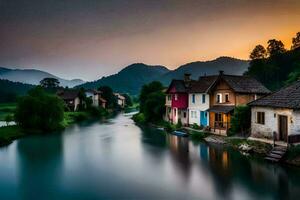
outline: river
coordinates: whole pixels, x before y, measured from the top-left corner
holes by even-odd
[[[208,146],[204,143],[196,144],[186,138],[180,138],[176,136],[164,135],[160,131],[149,128],[141,128],[135,125],[128,115],[119,114],[115,117],[106,121],[85,122],[68,127],[64,132],[45,135],[37,135],[21,138],[8,146],[0,149],[0,199],[68,199],[72,200],[79,199],[226,199],[297,199],[300,195],[300,170],[292,167],[273,165],[257,159],[249,159],[240,153],[218,147]]]

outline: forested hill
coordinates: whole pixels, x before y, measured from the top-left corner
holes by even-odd
[[[76,87],[93,88],[97,88],[102,85],[107,85],[113,88],[116,92],[129,93],[135,95],[139,94],[140,90],[143,85],[155,80],[162,82],[166,87],[172,79],[182,79],[185,72],[186,73],[191,73],[193,79],[198,79],[199,76],[204,75],[209,75],[218,74],[220,69],[221,70],[228,74],[241,75],[246,71],[250,63],[247,61],[237,59],[228,57],[221,57],[214,60],[208,61],[201,61],[189,63],[183,65],[174,70],[169,70],[165,67],[161,66],[152,66],[140,63],[130,65],[122,70],[118,73],[95,81],[86,83]]]
[[[4,80],[0,79],[0,102],[11,102],[15,101],[17,96],[23,95],[27,93],[27,91],[34,87],[34,85],[25,84],[17,82],[7,81],[9,80]]]
[[[122,70],[116,74],[107,77],[103,77],[100,79],[92,82],[88,82],[83,84],[76,87],[81,87],[95,89],[101,86],[107,85],[114,89],[114,91],[125,93],[129,93],[134,95],[138,94],[142,86],[143,85],[150,82],[159,79],[157,78],[169,71],[166,67],[162,66],[152,66],[141,63],[136,63],[126,67]]]
[[[250,55],[251,60],[249,68],[246,74],[254,77],[261,82],[267,87],[271,90],[275,91],[284,86],[292,83],[298,80],[300,76],[300,31],[292,41],[292,46],[290,50],[286,49],[281,41],[273,39],[268,41],[268,45],[266,48],[261,45],[257,45],[253,50]]]

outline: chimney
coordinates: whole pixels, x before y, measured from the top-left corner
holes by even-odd
[[[191,74],[189,73],[185,73],[184,76],[184,82],[190,82],[191,80]]]
[[[219,75],[223,75],[224,73],[223,69],[222,71],[221,69],[219,72]]]

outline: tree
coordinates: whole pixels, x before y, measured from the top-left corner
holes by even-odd
[[[84,110],[85,108],[85,104],[83,103],[85,103],[87,98],[85,92],[84,88],[80,88],[78,95],[79,101],[80,99],[79,110]]]
[[[154,92],[162,91],[164,89],[162,84],[161,83],[157,81],[154,81],[148,84],[145,84],[142,88],[139,99],[140,101],[140,112],[144,112],[145,107],[146,103],[147,100],[149,95]]]
[[[284,53],[285,51],[286,53],[286,50],[283,43],[282,42],[282,41],[274,39],[272,39],[268,41],[268,45],[267,50],[269,56],[273,56]]]
[[[125,93],[121,95],[125,97],[125,105],[128,106],[132,106],[133,105],[132,100],[130,96],[127,94]]]
[[[15,119],[17,123],[23,128],[27,129],[31,129],[44,131],[48,131],[55,130],[60,127],[62,121],[64,116],[64,103],[58,96],[46,93],[42,87],[38,86],[28,92],[28,95],[22,97],[18,100],[15,115]]]
[[[14,118],[12,114],[9,114],[5,116],[5,121],[7,125],[8,126],[10,122],[11,122],[15,119]]]
[[[54,78],[44,78],[44,79],[40,81],[40,85],[44,88],[55,88],[59,87],[60,81],[59,83],[58,79]]]
[[[159,82],[155,81],[150,83],[143,86],[141,91],[140,98],[140,113],[143,113],[145,117],[145,120],[149,122],[156,122],[161,120],[163,115],[165,112],[165,94],[162,92],[163,88],[162,84]]]
[[[285,85],[289,85],[299,80],[300,76],[300,63],[296,65],[298,66],[294,68],[296,69],[290,73],[289,72],[288,78],[285,82]]]
[[[239,133],[243,133],[243,134],[250,128],[251,122],[251,110],[249,106],[238,106],[234,109],[234,113],[231,119],[231,124],[230,133],[231,135]]]
[[[295,35],[297,36],[292,39],[292,44],[291,49],[293,50],[299,48],[300,48],[300,32],[299,32]]]
[[[250,59],[253,60],[262,59],[266,58],[267,54],[266,49],[265,50],[264,46],[260,45],[257,45],[252,51],[250,55]]]
[[[118,106],[117,102],[117,98],[113,93],[113,89],[108,86],[102,86],[97,89],[102,92],[102,96],[107,102],[107,107],[110,108],[117,108]]]

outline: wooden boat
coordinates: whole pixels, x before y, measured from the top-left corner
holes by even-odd
[[[181,131],[174,131],[170,133],[173,135],[175,135],[181,137],[188,137],[188,133]]]

